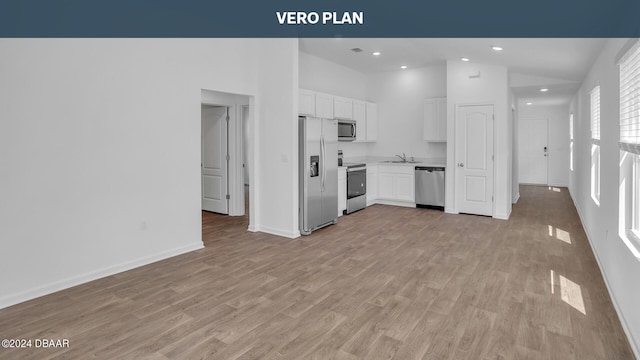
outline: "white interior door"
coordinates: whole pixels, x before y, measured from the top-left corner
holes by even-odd
[[[455,138],[456,148],[456,178],[455,193],[457,212],[493,216],[494,165],[493,160],[493,132],[494,112],[493,105],[480,105],[476,106],[459,106],[456,121],[456,134]]]
[[[210,107],[203,104],[201,112],[202,134],[202,209],[205,210],[224,214],[228,214],[228,162],[227,158],[228,150],[228,125],[227,123],[228,111],[227,107],[217,106]]]
[[[548,185],[548,123],[547,119],[520,119],[519,124],[519,134],[518,138],[519,148],[519,183],[534,184]]]

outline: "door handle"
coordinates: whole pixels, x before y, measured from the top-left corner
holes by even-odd
[[[322,158],[320,162],[320,166],[322,166],[321,172],[322,170],[321,178],[322,176],[321,183],[321,191],[324,192],[325,188],[326,167],[326,153],[324,137],[322,135],[321,140],[321,154]]]
[[[459,163],[457,164],[459,168],[460,166],[461,168],[464,167],[464,163]]]

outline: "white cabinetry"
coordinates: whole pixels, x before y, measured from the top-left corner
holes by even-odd
[[[378,127],[377,104],[369,102],[326,94],[303,89],[299,89],[299,115],[308,116],[312,116],[320,118],[355,120],[357,125],[356,142],[373,142],[377,141]]]
[[[356,142],[363,142],[367,141],[366,133],[367,126],[366,107],[366,103],[363,101],[353,100],[353,118],[356,122]]]
[[[339,119],[353,120],[353,105],[354,101],[351,99],[336,96],[334,99],[334,118]]]
[[[299,89],[299,112],[298,110],[299,115],[311,116],[315,116],[315,92],[303,89]]]
[[[394,205],[409,206],[415,206],[415,171],[413,166],[378,165],[378,202]]]
[[[374,204],[378,196],[378,166],[368,164],[366,168],[366,174],[367,178],[366,185],[367,186],[366,190],[367,206]]]
[[[366,102],[366,141],[373,142],[377,141],[378,129],[377,103]]]
[[[377,116],[377,105],[373,103],[355,100],[353,102],[353,120],[355,120],[357,125],[356,142],[375,142],[377,139],[377,129],[378,125]]]
[[[342,216],[344,211],[347,207],[346,203],[347,201],[347,190],[346,167],[339,167],[338,170],[338,216]]]
[[[334,98],[332,95],[321,93],[316,93],[315,96],[316,109],[315,107],[316,112],[315,116],[319,118],[334,119]]]
[[[424,140],[434,142],[446,142],[447,132],[447,103],[446,98],[435,98],[424,100],[423,136]]]

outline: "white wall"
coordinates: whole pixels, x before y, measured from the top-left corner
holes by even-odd
[[[609,39],[572,102],[570,110],[574,115],[575,146],[574,151],[574,171],[570,172],[570,191],[580,215],[590,242],[599,264],[619,316],[637,357],[640,357],[640,291],[637,278],[640,273],[640,260],[633,255],[631,250],[618,234],[619,200],[620,167],[620,152],[618,147],[619,131],[619,76],[616,56],[625,43],[627,39]],[[595,85],[600,85],[601,103],[601,185],[600,206],[596,205],[590,195],[590,153],[591,149],[590,134],[590,91]]]
[[[200,166],[200,112],[201,88],[254,96],[258,163],[255,186],[264,190],[256,200],[256,229],[294,236],[297,230],[296,122],[297,100],[297,43],[295,39],[257,40],[223,39],[0,39],[0,161],[0,273],[2,277],[0,308],[70,286],[201,247]]]
[[[369,100],[378,104],[378,142],[369,145],[368,154],[374,156],[391,156],[404,153],[408,156],[434,158],[444,158],[446,154],[446,143],[429,143],[423,140],[423,123],[424,111],[423,100],[427,98],[442,97],[447,96],[447,74],[445,65],[439,65],[413,69],[407,69],[398,71],[368,74],[366,79],[367,93]]]
[[[455,138],[455,109],[457,105],[466,104],[494,104],[494,144],[495,168],[494,217],[507,219],[510,215],[512,199],[511,191],[512,169],[511,147],[512,127],[509,122],[510,112],[508,81],[508,75],[506,67],[454,61],[447,61],[447,140],[448,138],[445,208],[446,212],[456,212],[454,194]],[[469,74],[480,72],[480,78],[470,78]]]
[[[299,53],[299,88],[306,89],[345,97],[366,100],[365,74],[346,67],[301,51]]]
[[[519,116],[519,121],[547,120],[548,126],[547,138],[548,154],[548,184],[552,186],[561,186],[566,187],[569,183],[569,104],[566,105],[544,106],[530,105],[532,106],[520,105],[518,110]]]

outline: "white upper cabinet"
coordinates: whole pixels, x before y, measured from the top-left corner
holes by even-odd
[[[334,119],[334,96],[328,94],[320,93],[315,93],[315,116],[319,118]]]
[[[373,142],[377,141],[378,131],[378,115],[377,104],[369,102],[366,102],[366,141]]]
[[[315,117],[316,113],[315,109],[316,105],[315,96],[315,92],[303,89],[299,89],[299,115],[310,116]]]
[[[366,103],[363,101],[353,100],[353,118],[356,122],[356,142],[363,142],[367,141],[367,131],[366,133],[367,126],[366,107]]]
[[[299,89],[299,115],[306,116],[311,116],[320,118],[354,120],[356,121],[356,142],[373,142],[377,141],[378,133],[378,127],[377,104],[370,102],[331,95],[303,89]]]
[[[334,118],[341,119],[352,120],[354,115],[353,112],[353,105],[354,101],[351,99],[336,96],[334,99]]]
[[[424,116],[423,121],[424,125],[423,132],[423,136],[424,140],[434,142],[446,142],[447,132],[447,105],[446,98],[433,98],[424,100]]]

